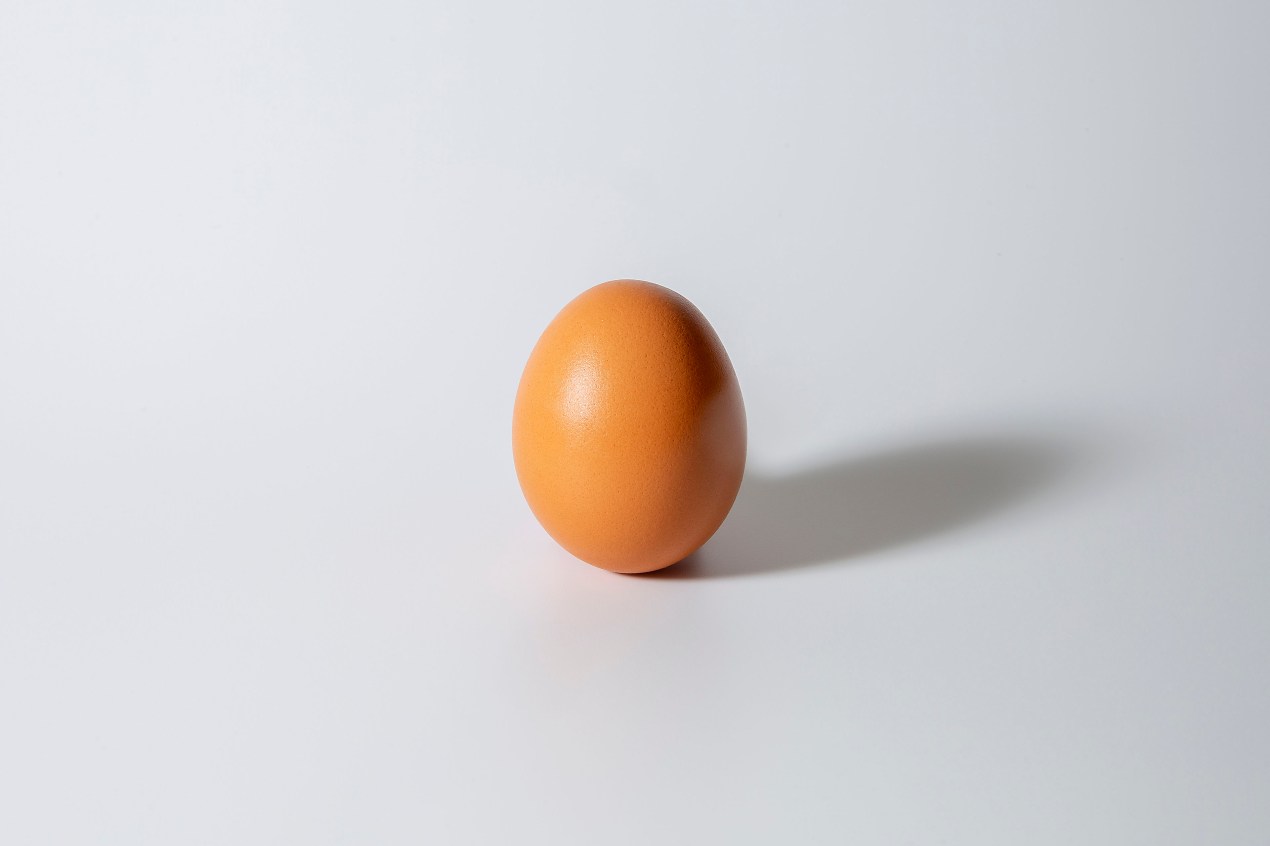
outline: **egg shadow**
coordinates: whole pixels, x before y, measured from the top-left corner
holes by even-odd
[[[676,565],[651,575],[669,579],[733,577],[853,561],[868,555],[947,533],[993,516],[1028,499],[1071,470],[1082,453],[1072,443],[1017,436],[1000,436],[944,440],[834,461],[826,465],[787,475],[747,474],[730,515],[718,532],[703,548]]]

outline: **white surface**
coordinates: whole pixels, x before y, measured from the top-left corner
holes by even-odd
[[[1264,844],[1270,841],[1270,332],[1270,58],[1266,4],[427,4],[249,4],[7,4],[0,23],[0,841],[15,844],[497,843]],[[555,311],[587,285],[623,275],[666,283],[698,303],[729,347],[748,401],[752,469],[732,520],[679,578],[618,578],[569,559],[534,524],[516,486],[508,445],[512,395],[529,348]]]

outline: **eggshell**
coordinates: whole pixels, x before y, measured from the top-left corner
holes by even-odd
[[[547,327],[531,353],[520,382],[513,415],[513,452],[519,481],[530,508],[544,528],[561,546],[584,561],[614,572],[635,573],[656,570],[678,562],[703,545],[725,520],[742,481],[746,451],[746,420],[738,381],[723,345],[701,312],[682,296],[666,288],[644,281],[618,280],[596,285],[570,302]]]

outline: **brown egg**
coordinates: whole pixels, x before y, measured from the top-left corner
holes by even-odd
[[[634,573],[656,570],[678,562],[704,544],[722,523],[735,499],[743,474],[746,450],[745,412],[737,380],[723,345],[703,315],[687,299],[666,288],[643,281],[617,280],[594,286],[570,302],[547,327],[531,353],[520,382],[513,415],[513,451],[518,477],[528,504],[543,527],[564,548],[582,560],[613,572]]]

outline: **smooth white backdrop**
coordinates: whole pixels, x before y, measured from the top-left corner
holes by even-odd
[[[1270,13],[1263,2],[900,3],[6,3],[0,7],[0,841],[15,844],[627,843],[1264,844],[1270,839],[1270,334]],[[510,410],[521,366],[542,327],[578,291],[611,277],[643,277],[680,290],[705,312],[731,352],[749,406],[751,470],[732,518],[696,559],[661,578],[616,577],[571,560],[538,529],[519,494],[510,457]]]

